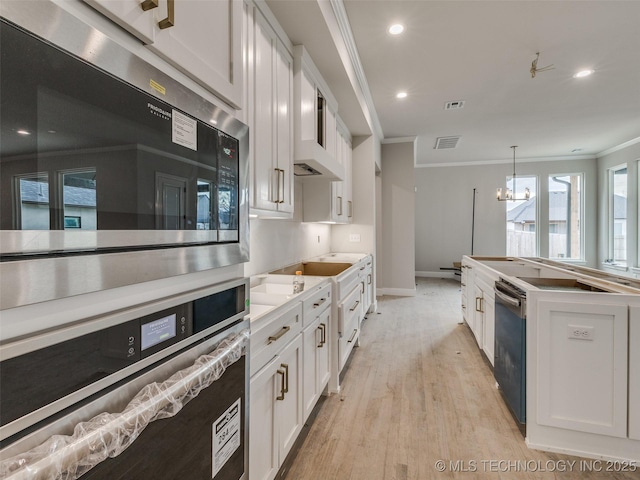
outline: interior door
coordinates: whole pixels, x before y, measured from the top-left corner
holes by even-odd
[[[163,230],[185,230],[186,206],[187,179],[170,175],[157,173],[156,178],[156,214],[157,228]]]

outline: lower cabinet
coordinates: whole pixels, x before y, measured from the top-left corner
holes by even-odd
[[[640,307],[630,306],[629,327],[629,397],[628,404],[629,412],[628,427],[629,439],[640,440]]]
[[[305,328],[303,332],[303,369],[304,373],[303,378],[303,419],[306,421],[315,406],[328,382],[330,377],[330,361],[329,348],[330,330],[331,308],[326,308],[321,314],[316,317],[314,321]]]
[[[357,285],[339,306],[338,311],[339,318],[338,319],[338,346],[339,372],[343,368],[359,336],[362,307],[362,296],[361,285],[359,282]]]
[[[303,427],[302,369],[303,335],[299,335],[290,343],[250,380],[250,463],[249,476],[250,480],[272,480],[275,476]]]
[[[539,424],[566,429],[623,438],[627,436],[628,384],[628,305],[603,304],[597,294],[581,294],[578,300],[568,294],[554,296],[554,300],[537,300],[537,377],[538,387],[537,420]]]

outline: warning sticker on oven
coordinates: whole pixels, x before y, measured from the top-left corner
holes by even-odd
[[[212,425],[213,441],[213,464],[212,479],[216,475],[239,447],[241,438],[240,425],[240,416],[241,402],[239,397]]]
[[[172,141],[175,143],[196,151],[197,151],[197,121],[189,117],[174,109],[172,112]]]

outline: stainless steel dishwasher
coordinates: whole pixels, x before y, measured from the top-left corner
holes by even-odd
[[[103,316],[53,331],[41,332],[0,346],[1,416],[0,479],[128,479],[148,478],[172,480],[177,478],[238,480],[248,478],[248,360],[249,322],[246,317],[247,279],[238,279]]]
[[[495,339],[494,362],[494,375],[504,399],[512,414],[518,423],[520,429],[524,434],[526,423],[526,292],[501,278],[495,285]]]

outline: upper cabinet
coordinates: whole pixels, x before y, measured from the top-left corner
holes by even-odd
[[[189,0],[83,0],[142,41],[147,47],[235,108],[241,108],[243,75],[242,68],[242,24],[243,0],[219,0],[213,1]]]
[[[339,117],[335,117],[337,127],[335,131],[336,145],[336,159],[344,167],[344,180],[328,182],[316,181],[306,182],[303,187],[303,221],[308,222],[321,222],[345,224],[352,223],[353,219],[352,178],[352,157],[351,136]]]
[[[282,41],[257,7],[247,4],[246,9],[247,59],[247,96],[248,104],[246,121],[250,129],[251,189],[251,208],[253,214],[288,218],[292,218],[294,203],[293,149],[293,58]]]
[[[343,180],[345,172],[344,165],[337,159],[337,140],[336,127],[337,103],[303,45],[294,46],[294,118],[295,132],[294,153],[295,175],[315,182],[320,181]]]

